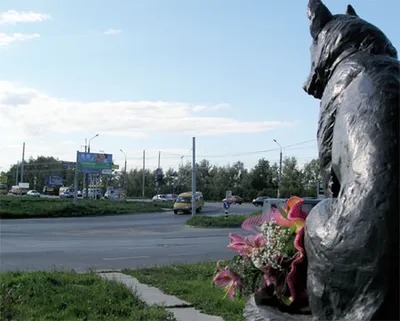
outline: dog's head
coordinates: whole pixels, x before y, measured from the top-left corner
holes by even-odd
[[[306,92],[316,98],[320,99],[324,91],[326,85],[335,67],[344,59],[357,52],[366,52],[370,55],[386,55],[397,58],[397,51],[382,31],[373,25],[358,17],[357,13],[351,5],[348,5],[346,13],[344,14],[333,15],[321,0],[309,0],[307,14],[310,21],[310,31],[313,41],[311,48],[311,59],[312,63],[310,75],[303,87]]]

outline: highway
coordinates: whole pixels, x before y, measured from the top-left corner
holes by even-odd
[[[94,217],[6,220],[0,220],[0,271],[19,270],[49,270],[55,268],[59,270],[67,270],[86,271],[90,269],[99,270],[131,268],[171,264],[193,263],[204,260],[226,259],[232,256],[232,252],[228,251],[226,247],[229,242],[228,232],[241,232],[241,229],[201,229],[184,226],[190,215],[175,215],[171,212],[158,213]],[[207,203],[201,215],[220,215],[224,213],[221,203]],[[230,210],[230,214],[249,214],[257,210],[251,203],[241,205],[233,205]]]

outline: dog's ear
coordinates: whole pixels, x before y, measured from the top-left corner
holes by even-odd
[[[356,16],[357,18],[358,16],[354,8],[350,5],[347,6],[346,15]]]
[[[333,17],[332,13],[329,10],[322,2],[321,0],[309,0],[307,11],[307,14],[310,21],[310,32],[312,36],[315,40],[324,27]]]

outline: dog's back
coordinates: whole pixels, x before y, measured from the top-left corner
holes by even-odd
[[[312,311],[318,318],[351,320],[390,319],[398,318],[399,262],[399,202],[397,198],[399,194],[399,109],[400,69],[396,51],[380,30],[357,17],[353,9],[347,16],[332,16],[320,1],[310,1],[313,20],[311,30],[315,40],[313,52],[313,68],[306,88],[307,92],[322,100],[318,133],[318,140],[321,163],[326,182],[330,181],[334,199],[328,199],[314,208],[307,217],[305,244],[309,261],[308,286]]]

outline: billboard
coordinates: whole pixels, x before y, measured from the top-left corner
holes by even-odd
[[[23,182],[19,182],[18,185],[19,188],[29,189],[29,183]]]
[[[64,181],[63,177],[50,175],[45,177],[45,185],[51,185],[62,186],[64,185]]]
[[[64,161],[62,161],[62,166],[64,167],[71,168],[75,168],[76,164],[76,162]]]
[[[78,152],[77,158],[78,164],[78,172],[97,174],[112,174],[112,154],[96,153],[92,153]]]

